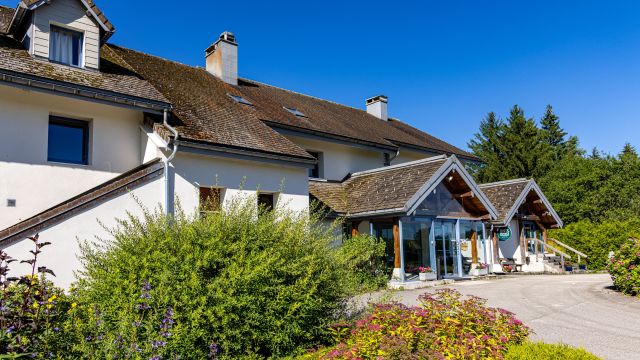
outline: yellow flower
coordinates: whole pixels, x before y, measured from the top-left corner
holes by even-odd
[[[75,302],[71,304],[71,307],[74,308],[77,306],[77,302],[76,304]]]
[[[47,301],[49,302],[53,302],[56,298],[57,300],[57,295],[54,294],[54,295],[50,297]]]

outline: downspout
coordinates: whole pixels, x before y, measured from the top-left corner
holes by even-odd
[[[169,176],[170,174],[170,163],[176,155],[178,148],[178,138],[179,134],[176,129],[168,124],[168,110],[164,108],[163,115],[163,126],[169,130],[173,134],[174,138],[173,145],[173,149],[171,153],[164,161],[164,187],[165,197],[164,208],[166,216],[173,216],[174,212],[173,205],[174,191],[171,191]]]
[[[399,156],[400,152],[400,148],[398,147],[394,156],[392,157],[389,156],[386,160],[386,162],[385,166],[390,166],[393,160]],[[386,156],[389,153],[385,153]]]

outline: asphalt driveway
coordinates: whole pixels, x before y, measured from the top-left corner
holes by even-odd
[[[533,329],[532,339],[552,343],[564,343],[583,348],[605,359],[640,359],[640,298],[627,297],[608,288],[613,284],[608,274],[585,274],[583,275],[547,275],[513,276],[495,279],[459,282],[445,286],[459,290],[464,294],[471,294],[487,299],[490,306],[503,308],[516,314],[518,318]],[[417,304],[417,297],[424,292],[433,292],[436,288],[416,290],[398,291],[395,296],[400,301],[409,305]]]

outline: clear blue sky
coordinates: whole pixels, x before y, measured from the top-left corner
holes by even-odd
[[[422,1],[411,2],[397,1],[290,1],[155,1],[95,0],[118,29],[111,42],[192,65],[204,65],[204,50],[224,30],[235,32],[239,43],[239,74],[244,77],[362,108],[366,97],[382,93],[389,96],[389,114],[463,148],[489,110],[505,116],[513,104],[520,104],[528,115],[538,118],[547,104],[552,104],[568,133],[579,136],[582,148],[596,147],[616,154],[626,141],[640,147],[640,1],[516,1],[512,0]],[[0,0],[0,4],[14,6],[17,0]]]

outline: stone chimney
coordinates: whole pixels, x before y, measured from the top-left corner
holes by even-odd
[[[205,53],[206,61],[206,70],[230,85],[238,85],[238,46],[233,33],[226,31],[220,35],[219,39],[206,49]]]
[[[379,95],[366,99],[366,108],[368,113],[376,117],[386,121],[388,120],[387,101],[387,97],[383,95]]]

